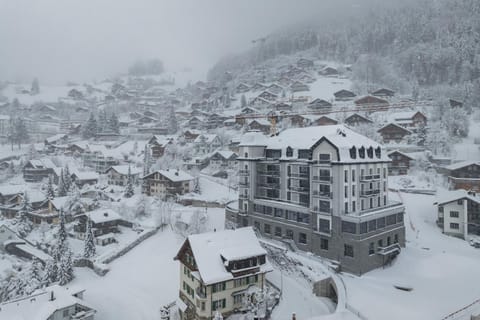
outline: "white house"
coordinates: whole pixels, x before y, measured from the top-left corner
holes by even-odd
[[[437,224],[445,234],[467,239],[469,234],[480,235],[480,198],[474,193],[459,189],[441,195],[440,194],[436,203],[438,210],[438,217]]]
[[[186,239],[175,258],[180,262],[180,284],[179,297],[186,307],[181,310],[181,319],[211,319],[217,310],[224,316],[231,314],[234,310],[242,308],[245,294],[248,289],[253,286],[263,289],[265,285],[265,274],[273,270],[266,258],[267,252],[261,247],[252,228],[248,227],[231,230],[191,235]]]
[[[142,192],[151,196],[157,196],[161,198],[164,198],[168,196],[182,195],[193,191],[194,182],[194,178],[186,172],[179,170],[168,170],[158,170],[143,177],[143,188]]]
[[[58,285],[54,285],[39,290],[28,296],[2,303],[0,303],[0,319],[30,320],[34,319],[39,320],[93,320],[96,311],[83,300],[83,296],[84,290],[76,289],[72,287],[62,287]]]
[[[221,142],[219,137],[215,134],[203,134],[199,136],[194,140],[194,148],[196,153],[205,154],[211,153],[212,152],[221,147]]]
[[[116,166],[111,166],[106,172],[108,179],[108,184],[112,185],[125,186],[128,181],[128,173],[130,167],[130,173],[134,181],[137,181],[141,172],[141,169],[127,165],[120,165]]]

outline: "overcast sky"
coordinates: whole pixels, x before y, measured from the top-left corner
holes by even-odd
[[[157,57],[162,59],[169,70],[186,67],[206,70],[224,54],[245,50],[251,46],[251,40],[265,35],[283,26],[305,20],[323,8],[320,4],[326,0],[131,0],[0,0],[0,79],[29,81],[36,76],[44,83],[53,82],[100,80],[106,76],[126,71],[129,64],[137,59]]]

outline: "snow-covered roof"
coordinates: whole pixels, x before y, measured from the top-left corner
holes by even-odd
[[[141,173],[142,171],[140,168],[134,167],[127,165],[119,165],[115,166],[111,166],[108,170],[107,168],[106,172],[113,170],[122,175],[128,175],[128,171],[130,167],[130,171],[131,175],[136,175]]]
[[[28,162],[35,168],[53,168],[57,166],[48,158],[43,158],[41,159],[33,159]]]
[[[74,175],[80,180],[98,180],[99,178],[99,177],[98,173],[91,171],[84,171],[82,172],[76,172],[72,173],[72,177]]]
[[[250,121],[249,120],[249,125],[254,122],[255,122],[263,126],[270,126],[271,124],[268,120],[264,119],[254,119]]]
[[[221,151],[217,151],[212,155],[218,154],[225,159],[230,159],[232,157],[236,156],[236,153],[233,152],[228,150],[219,150]]]
[[[70,198],[71,197],[65,196],[63,197],[55,197],[55,198],[50,200],[50,201],[54,207],[58,210],[62,209],[66,209],[66,205]]]
[[[412,132],[404,127],[394,122],[390,122],[386,124],[379,129],[378,128],[377,132],[381,132],[382,131],[386,128],[390,126],[393,126],[398,128],[402,130],[403,131],[407,132],[411,134]]]
[[[194,143],[202,143],[203,141],[209,144],[213,142],[216,137],[217,139],[217,135],[215,134],[202,134],[195,138]]]
[[[66,138],[68,136],[65,134],[57,134],[55,135],[47,138],[44,140],[48,143],[53,143],[59,140]]]
[[[22,244],[16,244],[15,246],[19,249],[45,262],[52,258],[50,256],[41,250],[38,249],[28,243],[24,243]]]
[[[363,147],[367,148],[371,147],[375,149],[382,146],[377,142],[350,129],[342,125],[329,125],[327,126],[318,126],[288,129],[273,137],[258,138],[258,133],[254,135],[245,135],[240,145],[243,146],[264,146],[270,149],[286,149],[288,146],[294,149],[311,149],[320,139],[324,138],[337,148],[340,157],[340,161],[358,162],[379,161],[391,161],[383,151],[380,159],[376,158],[370,159],[366,157],[364,158],[350,159],[350,149],[353,147],[359,148]]]
[[[476,203],[480,203],[480,197],[470,194],[465,190],[461,189],[457,189],[459,190],[453,190],[445,192],[442,193],[437,195],[437,199],[436,204],[441,205],[455,201],[462,199],[468,199],[475,202]]]
[[[24,192],[26,187],[25,185],[2,185],[4,186],[0,186],[0,195],[5,196],[12,196],[18,194],[20,194]]]
[[[187,181],[192,180],[195,178],[186,172],[181,170],[170,170],[166,169],[168,170],[157,170],[156,172],[160,173],[162,175],[166,178],[173,182]]]
[[[68,307],[75,305],[82,305],[85,309],[94,311],[94,309],[82,300],[73,295],[77,294],[81,291],[69,289],[69,287],[62,287],[58,285],[54,285],[43,289],[40,289],[28,296],[21,298],[5,302],[0,304],[0,319],[17,320],[46,320],[50,318],[55,311],[59,311]],[[51,300],[52,294],[55,299]]]
[[[214,232],[191,235],[188,238],[201,278],[206,285],[232,279],[233,275],[226,270],[222,256],[228,261],[227,257],[232,260],[265,255],[266,251],[260,245],[255,233],[251,227],[247,227],[234,230],[226,230],[219,232]],[[264,273],[272,270],[270,265],[267,261],[261,268]]]
[[[451,164],[451,165],[444,167],[448,170],[455,170],[472,165],[480,165],[480,162],[478,161],[472,161],[466,160],[468,161],[463,161]]]
[[[85,215],[89,217],[92,222],[96,224],[98,223],[102,223],[110,221],[120,220],[122,219],[120,215],[116,212],[110,209],[97,209],[99,210],[89,211],[91,212],[86,212]]]

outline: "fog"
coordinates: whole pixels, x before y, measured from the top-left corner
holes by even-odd
[[[262,36],[282,26],[300,21],[312,16],[312,8],[319,8],[318,1],[253,0],[245,1],[208,0],[204,1],[194,0],[141,0],[129,1],[107,0],[86,1],[44,0],[0,0],[0,80],[30,81],[35,75],[44,83],[100,79],[104,77],[126,71],[129,65],[137,59],[158,57],[163,60],[167,69],[175,70],[187,67],[203,72],[224,54],[248,49],[252,45],[251,40]]]

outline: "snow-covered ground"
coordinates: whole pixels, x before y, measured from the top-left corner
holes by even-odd
[[[348,303],[358,309],[369,319],[440,319],[480,298],[480,288],[477,280],[480,276],[480,250],[470,246],[466,241],[443,235],[435,223],[436,219],[436,211],[433,205],[436,197],[427,195],[409,194],[403,193],[401,197],[405,203],[407,213],[405,218],[407,243],[405,248],[391,267],[375,270],[360,277],[344,274],[343,277],[347,285]],[[395,285],[411,287],[412,291],[408,292],[396,289]]]
[[[480,158],[480,145],[474,143],[474,139],[480,139],[480,127],[479,122],[480,112],[475,113],[470,118],[469,135],[460,143],[454,145],[454,158],[460,160],[467,160],[478,161]]]

